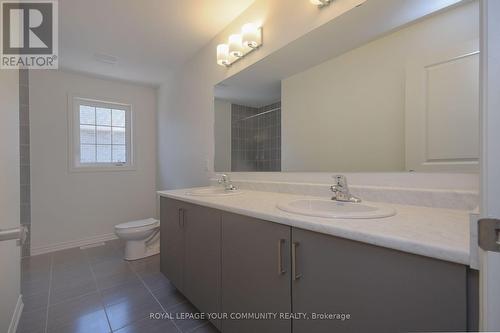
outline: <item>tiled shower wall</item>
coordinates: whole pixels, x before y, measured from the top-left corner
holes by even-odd
[[[19,71],[19,120],[20,128],[19,127],[20,158],[20,223],[28,228],[28,233],[26,241],[23,245],[21,256],[30,256],[30,242],[31,220],[31,205],[30,182],[30,135],[29,112],[29,71],[24,69]]]
[[[281,171],[281,102],[277,102],[260,108],[255,108],[241,105],[233,104],[231,106],[231,171]]]

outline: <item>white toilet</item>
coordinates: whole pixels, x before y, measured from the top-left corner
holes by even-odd
[[[160,251],[160,221],[150,218],[148,219],[128,222],[116,225],[115,228],[115,234],[121,239],[126,241],[124,260],[135,260],[158,254]]]

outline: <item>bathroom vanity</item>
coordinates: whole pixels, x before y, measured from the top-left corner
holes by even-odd
[[[476,317],[474,308],[477,273],[468,268],[468,225],[466,212],[441,209],[392,205],[398,212],[395,216],[377,219],[336,219],[302,216],[281,211],[276,207],[278,203],[300,197],[291,194],[251,191],[232,196],[194,196],[189,190],[161,191],[161,270],[170,280],[201,312],[226,314],[253,313],[276,313],[276,318],[265,320],[237,320],[218,318],[211,321],[222,332],[342,332],[461,331],[474,328]],[[314,315],[323,316],[323,320],[312,320]],[[336,315],[338,319],[327,319]]]
[[[163,272],[200,311],[222,313],[275,313],[279,316],[271,320],[235,320],[219,318],[212,321],[223,332],[396,332],[477,330],[478,273],[468,267],[478,258],[471,253],[471,211],[478,207],[479,137],[480,57],[478,28],[479,2],[468,1],[405,24],[406,17],[422,4],[418,0],[406,14],[400,8],[390,20],[394,27],[380,34],[371,22],[381,9],[379,2],[367,2],[250,64],[231,69],[213,83],[213,117],[203,119],[213,126],[213,141],[207,137],[206,158],[214,158],[213,168],[200,160],[179,157],[176,168],[185,168],[188,163],[197,163],[177,184],[192,183],[190,176],[213,171],[224,174],[216,187],[161,192],[161,267]],[[340,319],[313,320],[302,315],[337,314]],[[347,182],[342,175],[330,176],[339,171],[353,178],[352,196],[347,190]],[[237,176],[242,193],[236,193],[226,174]],[[279,318],[280,314],[298,314],[293,318]],[[341,8],[336,3],[330,9]]]

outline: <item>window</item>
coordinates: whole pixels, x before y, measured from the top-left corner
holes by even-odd
[[[73,123],[71,127],[73,140],[73,168],[80,169],[126,169],[132,167],[131,118],[131,109],[130,105],[99,101],[80,98],[73,98]]]

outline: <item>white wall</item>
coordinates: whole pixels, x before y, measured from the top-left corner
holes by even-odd
[[[204,185],[209,183],[208,179],[213,172],[214,150],[214,136],[213,91],[214,85],[247,67],[318,27],[338,16],[342,7],[356,1],[346,0],[337,0],[333,6],[320,10],[305,0],[296,1],[282,0],[256,0],[252,5],[192,58],[176,73],[163,84],[159,90],[158,128],[159,132],[158,143],[158,188],[165,189]],[[370,0],[358,10],[363,14],[363,25],[357,25],[355,33],[369,39],[372,35],[389,31],[416,18],[457,2],[456,0],[407,0],[403,2],[399,0]],[[248,22],[261,22],[264,28],[264,45],[256,51],[236,63],[228,69],[218,66],[215,57],[216,45],[226,41],[230,34],[240,31],[242,25]],[[369,7],[377,10],[365,15]],[[344,39],[340,42],[349,43],[348,39]]]
[[[30,72],[31,137],[32,232],[31,239],[32,253],[39,253],[58,245],[66,245],[75,241],[90,242],[102,236],[112,236],[114,225],[122,222],[155,216],[156,148],[156,89],[115,81],[94,78],[70,72],[41,70]],[[133,129],[134,133],[136,170],[129,171],[69,172],[68,145],[72,144],[68,136],[68,94],[76,94],[82,96],[131,104],[134,115]]]
[[[19,136],[19,91],[18,70],[0,70],[0,229],[19,227],[20,221],[20,201]],[[0,332],[8,332],[20,292],[20,249],[14,240],[0,242]]]
[[[475,40],[477,45],[479,34],[479,4],[475,2],[433,16],[288,78],[282,80],[282,171],[337,171],[346,172],[405,171],[405,70],[408,62],[438,54],[458,45]]]
[[[231,103],[220,99],[214,99],[214,126],[215,146],[214,159],[215,157],[214,167],[215,171],[222,172],[229,170],[231,170]]]

